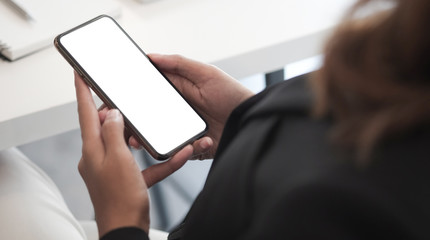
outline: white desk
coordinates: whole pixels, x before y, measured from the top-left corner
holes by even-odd
[[[191,0],[158,0],[150,3],[140,4],[132,0],[118,0],[122,6],[122,15],[119,22],[142,47],[146,52],[177,53],[205,62],[214,64],[237,78],[281,68],[289,63],[318,54],[324,39],[333,28],[346,8],[350,6],[353,0]],[[72,69],[53,47],[51,47],[12,63],[0,61],[0,150],[19,145],[74,129],[78,127]]]

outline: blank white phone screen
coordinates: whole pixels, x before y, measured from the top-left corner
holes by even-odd
[[[103,17],[93,22],[67,34],[62,36],[60,40],[61,44],[95,82],[155,150],[161,154],[166,154],[201,133],[206,129],[206,124],[200,117],[150,62],[147,58],[122,31],[113,20],[107,17]]]

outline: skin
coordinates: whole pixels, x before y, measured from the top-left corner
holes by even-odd
[[[209,126],[209,131],[205,138],[195,141],[193,145],[194,147],[193,159],[212,159],[216,151],[226,122],[231,112],[241,103],[255,94],[246,88],[236,80],[216,67],[186,58],[179,55],[171,55],[149,54],[151,60],[167,77],[191,104],[202,116],[207,122]],[[140,146],[135,139],[130,139],[130,145],[137,148]]]
[[[90,91],[79,75],[75,73],[75,83],[80,126],[83,143],[82,152],[82,157],[79,163],[79,171],[87,186],[94,208],[100,237],[114,229],[129,226],[138,227],[148,232],[150,222],[148,188],[170,175],[183,166],[188,159],[200,159],[213,158],[221,136],[222,131],[229,115],[234,108],[254,94],[216,67],[191,60],[177,55],[169,56],[151,54],[150,58],[206,120],[209,125],[208,135],[184,148],[167,161],[149,167],[141,172],[130,151],[124,136],[124,119],[118,110],[103,108],[98,112]],[[129,144],[137,148],[141,147],[134,138],[129,138]]]

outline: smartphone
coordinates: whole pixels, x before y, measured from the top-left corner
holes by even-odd
[[[61,54],[71,65],[98,96],[109,108],[116,108],[121,112],[124,118],[126,127],[131,133],[155,159],[162,160],[167,159],[186,145],[203,136],[207,130],[207,123],[184,98],[171,82],[162,74],[141,49],[120,26],[114,19],[106,15],[101,15],[57,36],[54,41],[54,45]]]

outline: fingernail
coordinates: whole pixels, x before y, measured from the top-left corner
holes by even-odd
[[[106,118],[109,119],[114,120],[118,120],[121,116],[119,110],[115,109],[112,109],[108,111],[107,114]]]
[[[200,144],[200,147],[203,149],[208,149],[210,147],[210,143],[208,139],[203,139]]]
[[[150,53],[146,55],[150,56],[162,56],[162,54],[158,53]]]

